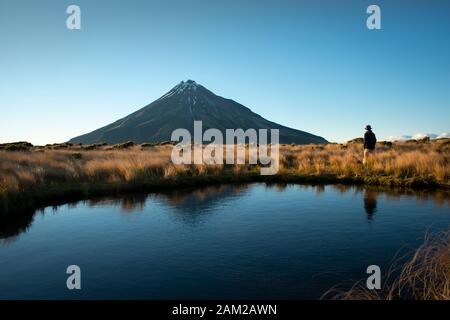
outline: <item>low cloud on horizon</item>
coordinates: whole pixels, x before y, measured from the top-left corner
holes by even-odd
[[[409,135],[391,136],[386,140],[390,141],[396,141],[415,140],[419,140],[428,137],[431,139],[450,138],[450,132],[444,132],[440,134],[426,133],[418,133],[414,135]]]

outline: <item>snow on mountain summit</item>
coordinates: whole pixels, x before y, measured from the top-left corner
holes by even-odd
[[[174,88],[177,94],[181,94],[185,92],[186,91],[193,91],[195,92],[199,86],[194,80],[188,80],[185,82],[186,81],[182,81]]]

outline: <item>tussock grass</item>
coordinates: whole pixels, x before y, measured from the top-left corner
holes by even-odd
[[[349,290],[345,290],[337,288],[331,289],[323,295],[322,299],[349,300],[396,300],[400,299],[421,300],[450,300],[450,231],[445,232],[429,234],[425,237],[425,241],[415,252],[407,262],[402,264],[400,258],[395,262],[389,271],[386,276],[386,280],[381,290],[369,290],[365,285],[365,281],[359,281]]]
[[[392,144],[380,143],[375,156],[365,167],[362,163],[362,146],[358,141],[345,144],[311,145],[280,145],[280,170],[276,176],[260,176],[260,165],[224,165],[220,164],[180,165],[173,164],[170,157],[173,146],[170,142],[158,145],[126,143],[120,145],[110,146],[103,144],[88,145],[78,144],[49,145],[44,147],[35,147],[25,144],[25,150],[17,151],[0,150],[0,211],[15,210],[17,206],[33,205],[36,200],[54,196],[63,197],[72,193],[86,195],[99,190],[117,192],[126,189],[185,185],[214,182],[245,182],[250,181],[328,183],[350,183],[412,187],[434,187],[449,188],[450,169],[448,165],[450,156],[450,144],[442,140],[434,142],[420,143],[396,143]],[[247,145],[246,159],[249,152],[256,152]]]
[[[378,144],[377,150],[374,158],[370,160],[367,166],[362,165],[362,148],[360,143],[351,142],[345,145],[328,144],[330,145],[281,147],[281,166],[282,170],[308,175],[329,175],[338,178],[346,177],[351,179],[363,181],[369,184],[385,184],[402,186],[427,185],[438,185],[446,187],[450,186],[450,171],[449,166],[450,150],[446,144],[436,142],[425,144],[413,143],[388,143],[382,142]]]

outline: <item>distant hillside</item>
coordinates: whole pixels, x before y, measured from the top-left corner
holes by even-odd
[[[226,129],[280,129],[280,143],[310,144],[308,143],[322,144],[327,142],[324,138],[302,131],[283,126],[265,119],[248,108],[232,100],[218,96],[193,80],[180,83],[160,98],[141,109],[111,124],[86,134],[71,139],[69,143],[101,143],[105,142],[111,144],[121,143],[127,141],[133,141],[137,143],[148,142],[160,142],[170,140],[172,132],[176,129],[185,128],[193,134],[193,126],[194,120],[202,120],[204,129],[217,128],[224,134]]]

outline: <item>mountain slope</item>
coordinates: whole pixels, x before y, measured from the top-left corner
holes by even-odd
[[[248,108],[232,100],[218,96],[194,81],[189,80],[180,83],[160,98],[141,109],[113,123],[86,134],[73,138],[68,142],[75,143],[100,143],[104,142],[112,144],[128,141],[133,141],[137,143],[148,142],[158,142],[170,140],[172,132],[176,129],[181,128],[188,129],[192,135],[194,120],[201,120],[203,124],[203,131],[214,127],[225,133],[225,129],[280,129],[280,143],[295,143],[299,144],[318,143],[326,143],[327,141],[321,137],[305,132],[285,127],[265,119]]]

